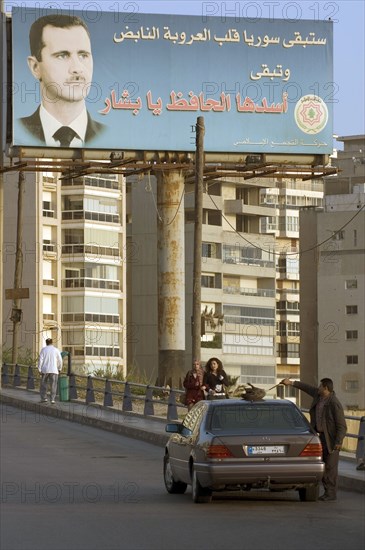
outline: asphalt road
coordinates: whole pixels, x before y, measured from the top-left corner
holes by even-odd
[[[228,498],[218,497],[209,504],[197,505],[192,502],[190,490],[184,495],[170,495],[165,492],[162,476],[162,448],[95,428],[40,415],[3,405],[1,421],[1,550],[170,550],[204,549],[306,550],[313,548],[320,550],[365,550],[365,496],[359,493],[340,491],[337,503],[301,503],[296,492],[270,494],[261,492],[253,492]]]

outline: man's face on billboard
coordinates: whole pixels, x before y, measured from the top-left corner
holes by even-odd
[[[68,28],[60,28],[49,25],[44,27],[42,39],[44,46],[41,51],[41,61],[32,56],[28,57],[28,63],[33,75],[41,82],[42,100],[52,102],[60,101],[67,102],[81,102],[88,94],[93,72],[93,62],[90,39],[85,29],[81,26],[75,26]]]

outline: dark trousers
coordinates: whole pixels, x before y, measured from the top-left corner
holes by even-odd
[[[339,451],[335,450],[331,452],[329,452],[326,442],[324,433],[320,433],[320,437],[323,449],[323,460],[325,464],[325,470],[322,482],[326,494],[332,498],[336,498],[338,481],[338,471],[339,455]]]

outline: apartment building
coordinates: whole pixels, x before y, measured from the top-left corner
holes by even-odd
[[[299,274],[299,209],[304,206],[322,206],[324,184],[319,180],[256,178],[247,180],[237,177],[211,181],[203,197],[201,304],[201,357],[203,362],[213,355],[221,358],[228,373],[242,384],[251,383],[269,388],[285,376],[300,377]],[[156,260],[157,230],[156,181],[151,177],[147,182],[146,178],[131,181],[127,192],[130,229],[138,260],[130,266],[128,316],[134,328],[133,337],[129,338],[128,356],[139,369],[157,378],[158,351],[157,346],[157,275]],[[186,370],[191,365],[191,329],[194,228],[194,187],[186,184],[183,204],[185,212]]]
[[[338,152],[335,162],[341,170],[339,177],[327,177],[324,209],[303,211],[300,218],[301,228],[301,268],[300,272],[301,286],[301,374],[302,380],[316,385],[323,376],[334,379],[336,392],[344,406],[349,409],[365,409],[364,385],[365,377],[364,337],[365,315],[364,309],[365,297],[365,169],[364,153],[365,136],[349,136],[338,139],[344,143],[344,150]]]
[[[89,373],[108,366],[115,370],[126,371],[126,348],[125,325],[126,321],[125,218],[125,186],[120,176],[112,174],[92,175],[68,179],[53,172],[26,173],[24,200],[22,249],[23,253],[22,286],[29,289],[30,298],[22,301],[22,320],[20,332],[20,346],[36,356],[48,336],[52,337],[60,349],[72,353],[72,365],[76,371]],[[16,177],[9,174],[5,180],[4,189],[4,288],[13,288],[17,211],[17,192]],[[4,306],[3,342],[6,349],[12,346],[11,302],[5,301]]]

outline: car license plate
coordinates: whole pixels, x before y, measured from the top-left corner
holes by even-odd
[[[284,446],[280,446],[274,445],[276,446],[248,446],[247,449],[247,453],[249,456],[256,455],[261,455],[265,454],[274,455],[281,455],[285,454],[285,448]]]

